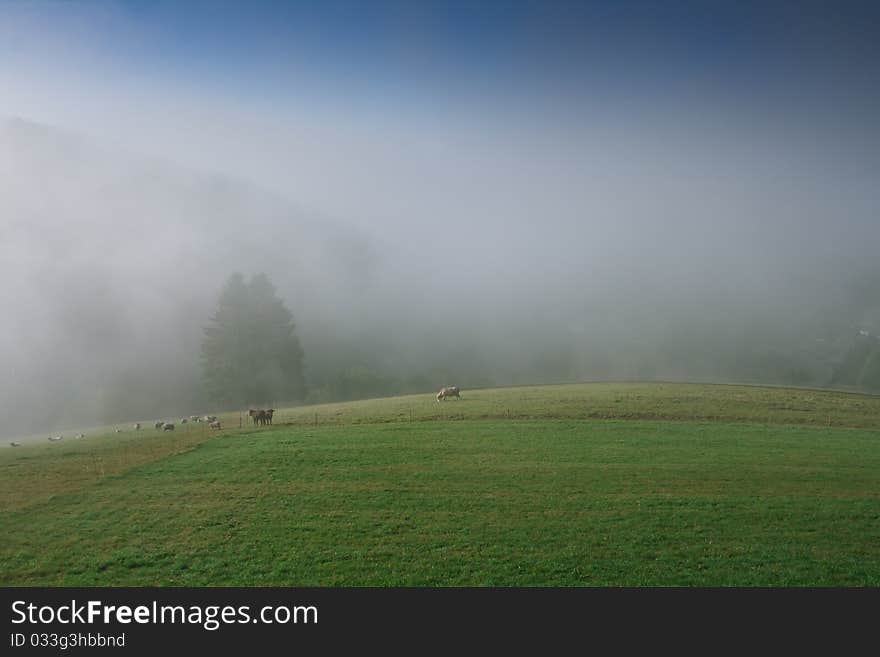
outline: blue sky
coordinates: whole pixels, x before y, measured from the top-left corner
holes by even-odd
[[[831,88],[858,101],[878,82],[878,9],[869,3],[749,2],[512,2],[240,2],[115,0],[58,2],[13,2],[0,9],[2,21],[14,25],[0,49],[7,60],[23,57],[45,62],[59,70],[84,64],[108,76],[140,76],[153,83],[196,85],[222,96],[248,95],[271,102],[293,102],[305,92],[317,100],[393,105],[397,112],[407,107],[436,111],[439,106],[493,99],[502,104],[518,99],[653,97],[659,101],[674,93],[728,93],[745,101],[784,92],[802,100],[820,98]],[[61,61],[50,61],[55,51]]]
[[[868,216],[880,164],[880,10],[876,3],[623,1],[619,2],[506,1],[466,2],[257,2],[103,0],[58,2],[0,2],[0,116],[22,116],[197,169],[217,170],[278,192],[298,203],[367,227],[432,224],[439,215],[464,225],[517,226],[526,249],[535,212],[568,226],[605,216],[676,214],[673,210],[620,207],[633,189],[650,205],[653,193],[682,186],[680,215],[693,216],[699,207],[764,207],[757,216],[771,217],[782,204],[814,210],[825,186],[843,186],[859,217]],[[767,201],[769,181],[779,181],[775,199]]]

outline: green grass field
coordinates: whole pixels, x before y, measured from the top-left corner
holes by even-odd
[[[199,427],[165,434],[151,430],[0,450],[0,582],[4,585],[331,585],[562,585],[880,586],[880,397],[809,390],[736,386],[620,383],[530,387],[463,392],[463,400],[438,403],[429,395],[285,409],[277,413],[274,427],[238,429],[238,414],[226,415],[220,433]]]

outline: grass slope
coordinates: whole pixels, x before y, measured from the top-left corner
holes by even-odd
[[[471,419],[636,419],[687,422],[698,421],[782,424],[843,427],[880,428],[880,396],[833,391],[735,385],[715,385],[664,383],[592,383],[584,384],[529,386],[482,390],[464,391],[462,400],[438,403],[427,395],[413,395],[335,404],[327,404],[283,410],[277,417],[279,421],[301,425],[330,423],[338,424]]]
[[[785,389],[657,384],[603,384],[473,391],[460,402],[435,403],[428,395],[284,410],[274,428],[114,437],[2,451],[0,577],[9,585],[880,585],[880,398]],[[778,424],[746,423],[769,411]],[[701,421],[673,421],[689,415]]]

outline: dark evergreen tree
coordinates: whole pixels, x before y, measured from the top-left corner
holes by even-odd
[[[296,334],[292,314],[277,295],[274,287],[265,274],[254,276],[248,284],[240,273],[235,273],[228,280],[219,296],[217,308],[205,333],[202,348],[203,379],[207,394],[217,403],[225,407],[245,405],[269,405],[281,401],[300,400],[306,395],[303,374],[303,352]]]

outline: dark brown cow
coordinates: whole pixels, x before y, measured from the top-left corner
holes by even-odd
[[[248,414],[253,420],[255,425],[257,424],[261,425],[272,424],[272,420],[274,412],[274,409],[249,409]]]

